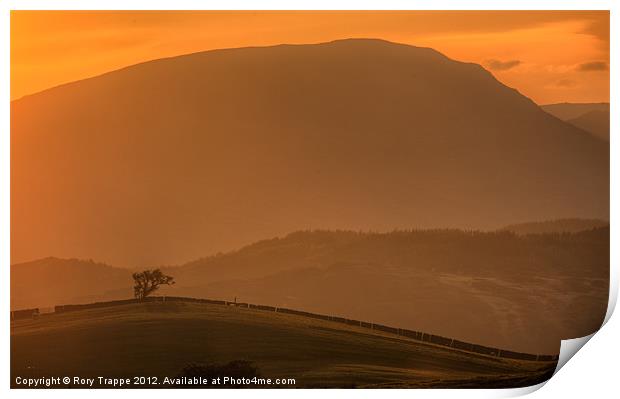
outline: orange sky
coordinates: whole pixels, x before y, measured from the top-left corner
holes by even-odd
[[[556,102],[590,102],[609,101],[609,11],[477,11],[359,12],[355,11],[297,12],[117,11],[11,11],[11,98],[15,99],[60,84],[85,78],[147,60],[218,48],[270,45],[284,43],[313,43],[353,37],[370,37],[434,48],[454,59],[479,63],[493,72],[498,79],[541,104]]]

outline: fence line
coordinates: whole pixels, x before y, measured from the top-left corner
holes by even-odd
[[[393,334],[415,340],[455,349],[463,351],[501,358],[534,361],[557,361],[560,355],[533,354],[511,351],[465,342],[459,340],[412,330],[399,328],[368,322],[336,316],[327,315],[273,306],[208,299],[184,297],[166,296],[162,297],[145,297],[142,302],[161,302],[165,301],[176,302],[191,302],[240,307],[265,311],[270,311],[335,322]],[[137,299],[127,299],[86,304],[58,305],[54,307],[54,312],[59,313],[136,303]],[[11,320],[39,317],[39,308],[11,311]]]
[[[39,316],[40,312],[39,313],[39,308],[33,308],[31,309],[27,309],[12,311],[10,312],[11,318],[11,320],[17,320],[22,319],[35,318]]]

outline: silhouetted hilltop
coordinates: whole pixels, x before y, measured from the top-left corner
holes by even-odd
[[[439,226],[493,230],[522,220],[546,220],[566,217],[609,218],[609,145],[546,113],[526,97],[499,82],[479,65],[454,61],[433,50],[377,40],[358,39],[318,44],[217,50],[152,61],[58,87],[11,102],[11,254],[13,263],[53,255],[91,257],[122,266],[176,264],[210,253],[229,250],[259,239],[307,228],[387,231],[406,228]]]
[[[165,267],[166,273],[174,276],[177,283],[171,287],[163,287],[159,294],[242,301],[330,314],[398,326],[524,352],[557,353],[560,338],[571,338],[589,334],[600,326],[607,306],[609,270],[609,226],[572,234],[543,234],[520,236],[510,232],[467,232],[456,230],[400,231],[389,233],[363,233],[340,231],[304,231],[250,245],[236,251],[205,258],[176,267]],[[12,303],[26,303],[32,306],[42,296],[31,288],[43,285],[63,287],[62,303],[73,303],[131,297],[131,272],[105,268],[114,278],[90,277],[53,268],[46,276],[15,264],[12,269]],[[79,300],[88,294],[90,301]],[[90,270],[81,264],[83,272]],[[15,270],[25,270],[16,276]]]
[[[539,222],[533,222],[510,225],[503,228],[502,230],[510,231],[520,235],[529,234],[562,233],[574,233],[609,226],[609,222],[598,219],[579,219],[574,218],[570,219],[563,219]]]

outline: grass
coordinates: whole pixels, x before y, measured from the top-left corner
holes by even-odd
[[[238,359],[254,361],[265,378],[296,378],[296,387],[507,387],[532,385],[549,378],[556,362],[545,363],[509,360],[461,352],[358,327],[286,314],[211,304],[173,302],[153,303],[131,304],[41,316],[37,319],[13,321],[11,325],[11,371],[13,385],[16,377],[65,376],[95,377],[176,376],[188,363],[207,362],[226,362]]]

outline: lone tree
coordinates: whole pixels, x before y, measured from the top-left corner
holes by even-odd
[[[158,268],[153,270],[146,270],[142,272],[133,274],[134,284],[134,295],[138,300],[142,300],[155,291],[163,284],[167,285],[171,285],[175,283],[173,277],[163,274]]]

